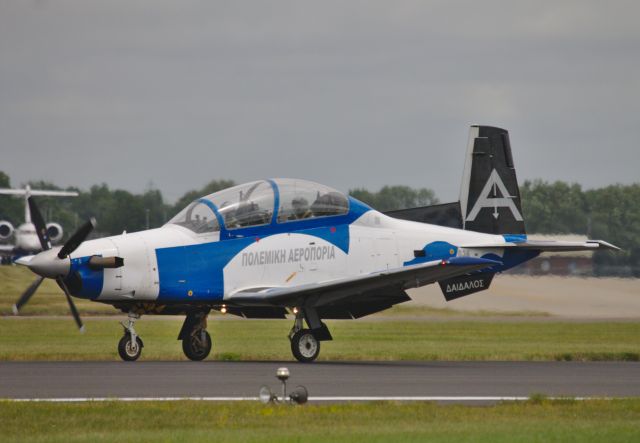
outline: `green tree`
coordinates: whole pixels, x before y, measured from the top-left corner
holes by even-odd
[[[636,276],[640,276],[640,183],[628,186],[614,185],[603,188],[587,191],[586,195],[589,205],[591,225],[591,237],[598,239],[604,239],[624,249],[617,253],[605,252],[596,254],[595,259],[598,270],[603,273],[610,273],[609,267],[618,267],[623,266],[628,267],[630,272]]]
[[[563,234],[573,233],[580,234],[586,234],[588,229],[588,202],[579,184],[570,184],[559,181],[550,183],[539,180],[526,181],[520,190],[525,221],[527,232],[534,233]]]
[[[23,199],[12,195],[0,195],[0,220],[5,220],[10,222],[15,228],[24,221],[24,208]],[[9,176],[0,170],[0,188],[11,188],[11,184]]]

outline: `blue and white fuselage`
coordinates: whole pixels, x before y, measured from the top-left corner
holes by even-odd
[[[343,197],[345,204],[343,214],[314,216],[313,212],[305,218],[285,218],[280,213],[285,207],[276,207],[275,202],[283,198],[296,198],[296,194],[281,195],[278,184],[283,180],[270,180],[261,183],[268,183],[275,194],[274,206],[266,209],[255,201],[255,210],[270,212],[270,220],[258,226],[240,226],[228,228],[224,217],[229,211],[218,212],[216,206],[203,203],[217,198],[206,197],[193,203],[204,207],[200,210],[202,218],[206,217],[206,209],[211,211],[209,221],[215,216],[214,229],[194,229],[195,224],[178,217],[161,228],[86,241],[71,255],[71,273],[78,273],[82,282],[81,289],[72,295],[104,302],[134,301],[168,303],[220,303],[231,300],[236,293],[257,288],[282,288],[363,275],[430,261],[470,255],[479,257],[504,258],[504,249],[497,246],[508,243],[503,236],[485,234],[391,218],[350,197]],[[124,266],[114,269],[92,270],[86,264],[90,257],[96,255],[105,257],[118,256],[124,260]],[[494,272],[521,263],[520,257],[513,257],[510,263],[497,266]],[[326,188],[316,184],[297,180],[309,189]],[[473,246],[473,253],[465,250],[465,245]],[[424,255],[416,258],[416,251],[424,251]],[[238,188],[249,188],[256,183],[251,183]]]

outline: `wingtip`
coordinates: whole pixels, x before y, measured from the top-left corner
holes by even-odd
[[[621,251],[623,250],[619,247],[603,240],[592,240],[594,241],[590,241],[598,244],[598,248],[608,249],[616,251]]]

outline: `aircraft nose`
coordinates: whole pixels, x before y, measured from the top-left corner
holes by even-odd
[[[65,276],[69,273],[70,265],[70,260],[68,257],[62,258],[58,258],[57,254],[60,248],[54,248],[40,253],[32,257],[28,262],[24,263],[31,271],[43,277],[51,278],[55,278],[59,276]]]

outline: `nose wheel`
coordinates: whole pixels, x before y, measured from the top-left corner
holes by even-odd
[[[118,346],[118,351],[121,358],[125,361],[135,361],[140,357],[142,350],[143,345],[141,340],[139,337],[135,337],[135,341],[130,334],[126,333],[120,340]]]
[[[128,317],[128,321],[121,323],[124,328],[124,334],[118,344],[118,352],[122,360],[127,361],[136,361],[140,356],[144,345],[134,328],[134,323],[140,316],[134,313],[130,312]]]

